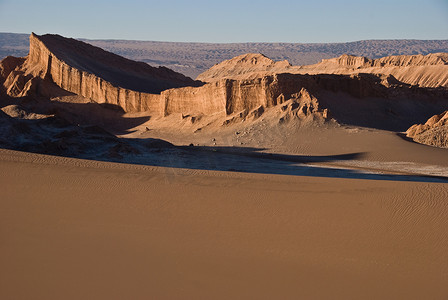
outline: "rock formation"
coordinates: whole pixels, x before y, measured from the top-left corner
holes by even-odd
[[[260,54],[246,54],[216,65],[199,77],[208,83],[196,81],[163,67],[154,68],[144,63],[129,60],[79,41],[55,35],[39,36],[32,34],[30,38],[30,54],[25,58],[8,57],[0,62],[0,81],[3,93],[11,97],[30,97],[35,96],[58,97],[61,92],[84,97],[94,102],[114,105],[126,112],[146,112],[153,116],[167,116],[171,114],[189,115],[196,119],[202,115],[215,115],[227,124],[240,120],[255,119],[272,107],[283,107],[280,119],[285,120],[311,115],[328,120],[330,113],[344,122],[365,118],[348,113],[347,105],[372,113],[367,107],[378,110],[379,113],[400,122],[400,110],[417,110],[419,99],[439,99],[423,112],[425,117],[448,108],[448,102],[438,101],[448,98],[448,92],[443,83],[443,78],[447,77],[447,54],[437,54],[422,56],[397,56],[375,60],[347,55],[327,60],[313,66],[293,67],[286,61],[275,62]],[[393,70],[398,70],[409,79],[411,75],[424,86],[424,82],[439,88],[433,89],[414,86],[396,78]],[[406,126],[415,123],[416,111],[401,120]],[[373,126],[375,119],[368,122],[356,122],[361,126]],[[409,99],[414,103],[406,104],[394,99]],[[389,129],[402,127],[382,125],[376,128]],[[442,73],[428,72],[434,67]],[[370,102],[353,100],[365,97]],[[395,105],[394,111],[386,106]]]
[[[382,85],[378,76],[356,75],[349,76],[337,75],[321,75],[277,74],[279,70],[289,69],[290,64],[284,61],[276,63],[264,56],[256,54],[243,55],[224,63],[229,74],[237,73],[242,74],[247,71],[269,70],[273,75],[257,76],[251,79],[237,80],[225,79],[197,87],[200,83],[165,68],[154,68],[144,63],[134,62],[79,41],[55,35],[38,36],[33,33],[30,37],[30,53],[26,59],[9,57],[1,62],[1,72],[6,93],[12,97],[26,97],[37,93],[47,96],[54,96],[47,83],[52,82],[64,90],[90,99],[98,103],[106,103],[116,105],[128,112],[147,111],[152,114],[165,116],[173,113],[220,114],[227,116],[244,111],[244,115],[259,106],[266,108],[274,106],[288,99],[303,88],[312,92],[321,89],[335,91],[346,92],[357,97],[374,96],[383,96],[378,88]],[[217,71],[221,69],[221,65],[216,65]]]
[[[286,73],[291,66],[289,62],[285,60],[279,62],[275,62],[262,54],[256,53],[250,53],[238,56],[215,65],[208,70],[198,76],[197,79],[205,82],[214,81],[211,79],[221,79],[228,78],[232,79],[243,78],[247,78],[246,74],[256,74],[254,75],[269,73]]]
[[[120,106],[126,111],[141,111],[150,110],[159,111],[160,97],[159,95],[161,91],[171,88],[187,86],[197,86],[202,84],[180,74],[163,67],[154,68],[144,63],[132,61],[90,45],[73,39],[69,39],[56,35],[48,35],[38,36],[31,33],[30,40],[30,52],[26,59],[8,58],[2,64],[2,74],[5,79],[4,84],[7,89],[8,95],[15,97],[27,96],[36,82],[35,78],[52,81],[64,90],[89,98],[98,103],[107,103]]]
[[[249,112],[259,107],[267,108],[275,106],[293,98],[295,94],[300,93],[303,88],[314,94],[324,91],[333,92],[342,92],[357,98],[368,97],[387,97],[389,93],[388,88],[393,85],[394,79],[390,76],[378,76],[369,74],[345,75],[328,75],[324,74],[314,75],[308,75],[283,73],[263,76],[252,79],[238,80],[224,79],[206,84],[201,87],[194,88],[190,87],[166,90],[161,95],[163,100],[164,114],[168,115],[173,113],[196,114],[220,114],[225,117],[237,113],[241,113],[245,116]],[[402,92],[406,92],[410,89],[405,87]],[[398,87],[396,93],[400,92]]]
[[[425,124],[416,124],[411,127],[406,131],[406,135],[411,138],[416,142],[437,147],[448,148],[448,110],[440,114],[432,116]]]
[[[209,70],[199,75],[198,79],[206,82],[210,82],[222,79],[248,79],[271,74],[276,73],[311,74],[342,74],[349,75],[363,73],[391,75],[401,82],[422,87],[448,87],[448,53],[435,53],[424,56],[422,55],[412,55],[390,56],[374,60],[364,57],[360,57],[349,55],[343,55],[337,58],[325,59],[321,62],[313,65],[299,66],[291,66],[286,61],[276,63],[266,58],[260,54],[251,54],[251,57],[257,57],[260,62],[254,67],[248,67],[247,61],[242,59],[243,55],[216,65]]]
[[[297,72],[302,73],[316,74],[320,73],[337,74],[347,74],[364,73],[392,75],[400,81],[407,84],[423,87],[435,88],[438,87],[448,87],[448,53],[435,53],[424,56],[422,55],[410,55],[390,56],[372,60],[362,57],[358,57],[347,55],[340,56],[342,57],[324,60],[320,63],[313,65],[300,67]]]

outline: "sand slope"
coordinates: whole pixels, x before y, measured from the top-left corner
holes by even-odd
[[[0,265],[0,298],[9,299],[299,299],[447,299],[448,262],[446,254],[448,250],[448,185],[444,183],[430,183],[318,178],[171,169],[96,162],[0,150],[0,182],[3,190],[0,205]]]

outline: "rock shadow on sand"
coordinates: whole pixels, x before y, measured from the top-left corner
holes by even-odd
[[[264,148],[237,147],[178,146],[165,143],[154,143],[153,138],[145,142],[156,147],[150,146],[146,152],[141,151],[141,155],[134,155],[125,157],[122,162],[172,168],[175,175],[175,168],[217,171],[240,172],[251,173],[318,177],[352,179],[402,181],[427,182],[448,182],[448,178],[441,176],[396,174],[372,170],[353,169],[337,166],[322,165],[326,163],[335,163],[346,161],[355,161],[361,159],[367,153],[350,153],[333,155],[315,156],[293,155],[261,152]],[[129,142],[136,147],[141,141],[134,140]]]

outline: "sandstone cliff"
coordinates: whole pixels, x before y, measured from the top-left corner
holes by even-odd
[[[164,67],[155,68],[145,63],[130,60],[77,40],[49,34],[40,36],[31,33],[30,40],[30,52],[26,62],[28,71],[32,71],[34,75],[49,76],[62,87],[78,92],[82,91],[82,76],[91,77],[93,81],[100,79],[113,85],[124,89],[157,94],[166,89],[199,84],[191,79]]]
[[[448,110],[438,115],[435,115],[429,119],[425,124],[416,124],[411,127],[407,130],[406,135],[411,138],[416,142],[437,147],[448,148]]]
[[[260,107],[269,108],[280,104],[292,98],[304,88],[314,95],[325,93],[342,93],[355,98],[385,98],[404,97],[415,98],[422,94],[432,95],[443,98],[447,97],[446,93],[442,91],[438,93],[427,91],[423,89],[412,88],[399,82],[392,76],[368,74],[341,75],[329,74],[320,74],[314,75],[282,73],[257,77],[253,79],[243,79],[239,80],[223,79],[206,84],[201,87],[194,88],[190,87],[168,90],[161,93],[164,114],[168,115],[173,113],[196,114],[211,114],[218,113],[224,116],[230,116],[236,113],[246,115],[251,111]]]
[[[156,113],[160,112],[160,92],[170,88],[189,86],[197,86],[202,84],[180,74],[163,67],[154,68],[144,63],[132,61],[90,45],[73,39],[69,39],[56,35],[48,35],[38,36],[33,33],[30,37],[30,51],[26,60],[7,58],[2,64],[4,84],[9,96],[20,97],[28,95],[37,88],[37,78],[53,82],[64,90],[89,98],[98,103],[107,103],[120,106],[126,111],[152,111]]]

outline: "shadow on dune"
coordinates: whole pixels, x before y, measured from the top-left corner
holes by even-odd
[[[130,129],[147,121],[150,117],[124,118],[122,110],[110,104],[105,107],[96,103],[78,103],[50,101],[29,101],[2,101],[0,116],[0,148],[44,154],[103,161],[167,167],[175,176],[177,168],[271,174],[353,179],[429,182],[447,182],[448,178],[442,177],[376,173],[350,169],[313,164],[343,161],[354,161],[362,158],[363,153],[353,153],[319,156],[289,155],[274,153],[265,153],[263,148],[235,147],[175,146],[165,141],[156,139],[133,139],[119,138],[102,128],[112,128],[116,132],[127,133]]]
[[[388,174],[328,166],[314,165],[309,163],[325,163],[361,159],[365,153],[351,153],[334,155],[316,156],[290,155],[271,153],[263,153],[263,148],[235,147],[178,146],[171,145],[164,142],[151,139],[127,141],[132,144],[136,143],[154,145],[154,143],[162,143],[162,146],[154,147],[149,146],[148,151],[138,156],[127,156],[120,162],[175,168],[170,171],[174,176],[177,168],[254,173],[335,178],[354,179],[399,181],[430,182],[448,182],[448,178],[439,176],[417,175]]]
[[[19,123],[12,121],[9,134],[13,135],[15,139],[5,139],[5,122],[0,122],[3,128],[2,137],[0,141],[0,148],[44,154],[121,163],[168,167],[167,172],[174,177],[178,168],[188,169],[222,171],[318,177],[353,179],[402,181],[427,182],[448,182],[448,178],[443,177],[372,173],[358,170],[309,164],[362,159],[363,153],[351,153],[335,155],[315,156],[290,155],[271,153],[263,153],[261,148],[227,147],[199,147],[175,146],[165,141],[157,139],[130,139],[118,138],[97,126],[76,126],[57,120],[45,119],[43,120],[25,120]]]

